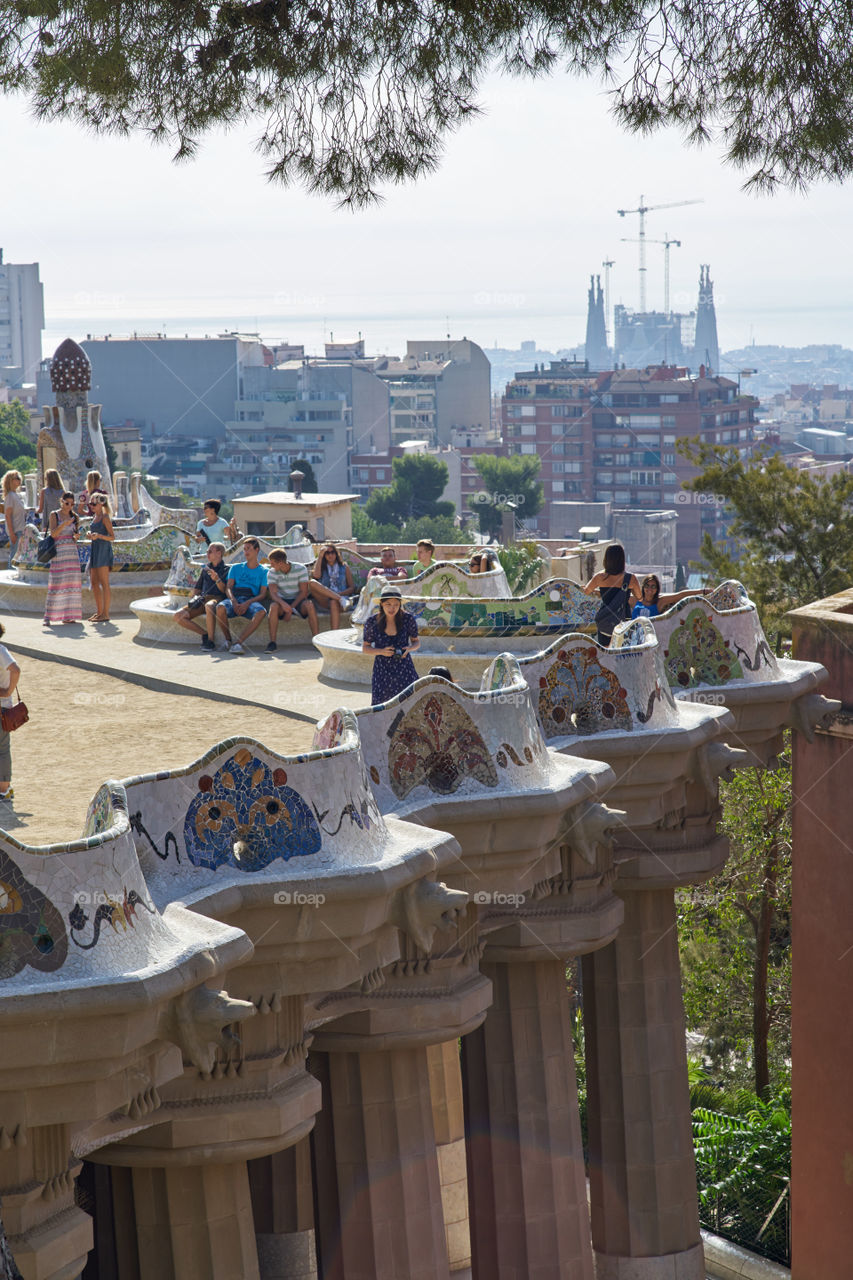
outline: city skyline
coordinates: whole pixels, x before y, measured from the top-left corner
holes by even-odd
[[[700,199],[703,203],[648,214],[648,241],[675,236],[683,242],[671,255],[673,309],[688,311],[695,307],[700,263],[710,263],[723,348],[769,343],[788,345],[850,341],[853,265],[846,247],[850,186],[816,188],[809,196],[750,197],[738,190],[742,178],[723,165],[715,148],[688,149],[673,132],[647,139],[628,137],[609,118],[598,86],[560,76],[538,83],[493,79],[484,86],[485,115],[451,138],[439,172],[412,185],[387,191],[381,206],[354,213],[336,210],[330,202],[266,184],[249,130],[206,140],[196,161],[179,166],[141,139],[94,139],[69,124],[35,124],[19,99],[0,103],[8,171],[20,179],[7,184],[0,238],[10,262],[39,261],[46,294],[46,355],[55,335],[163,330],[198,334],[228,328],[259,330],[266,339],[290,339],[317,351],[326,338],[349,339],[361,328],[371,352],[399,350],[405,336],[466,335],[484,347],[515,347],[532,338],[543,348],[571,348],[583,342],[587,280],[607,257],[615,260],[612,301],[638,307],[636,245],[621,242],[637,236],[637,216],[620,218],[616,209]],[[648,243],[648,306],[660,309],[663,298],[663,249]],[[68,193],[57,201],[43,198],[47,173],[49,191]]]

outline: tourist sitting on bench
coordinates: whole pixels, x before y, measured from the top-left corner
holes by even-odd
[[[227,598],[226,585],[229,566],[223,560],[225,548],[221,542],[210,542],[207,553],[207,563],[195,583],[195,593],[186,606],[175,615],[175,621],[181,626],[202,636],[202,648],[213,649],[214,645],[207,628],[203,628],[192,620],[203,613],[207,609],[212,610]]]
[[[276,638],[279,619],[289,620],[295,612],[308,621],[312,635],[317,635],[319,627],[315,607],[309,596],[308,568],[303,564],[291,564],[284,549],[273,549],[269,555],[270,567],[267,574],[267,587],[271,602],[269,609],[269,642],[265,648],[268,653],[277,649]]]
[[[232,641],[228,620],[235,617],[248,617],[249,624],[241,637],[243,641],[248,640],[266,616],[266,609],[261,602],[267,595],[267,569],[259,564],[260,545],[256,538],[248,538],[244,544],[246,560],[230,565],[226,584],[227,600],[207,612],[208,636],[213,643],[215,625],[217,621],[222,629],[226,644],[232,653],[244,653],[243,643]]]
[[[381,577],[391,580],[407,578],[407,571],[405,567],[397,564],[396,559],[396,550],[390,546],[385,546],[380,553],[380,565],[372,567],[367,575],[368,579]]]

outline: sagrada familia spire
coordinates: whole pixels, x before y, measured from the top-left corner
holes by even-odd
[[[591,370],[606,370],[612,365],[607,340],[604,306],[604,296],[599,276],[591,276],[588,294],[588,312],[586,334],[585,355]]]
[[[700,276],[694,347],[694,357],[697,364],[704,364],[708,372],[719,373],[719,352],[716,317],[713,294],[713,284],[710,277],[710,266],[704,263],[700,268]]]

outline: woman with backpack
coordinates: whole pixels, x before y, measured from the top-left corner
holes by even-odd
[[[601,597],[601,603],[595,618],[598,630],[597,641],[604,646],[609,646],[615,626],[631,617],[632,598],[639,602],[642,598],[642,592],[636,576],[625,570],[625,548],[617,542],[607,547],[604,554],[603,571],[596,573],[582,589],[586,594],[591,595],[598,591]]]

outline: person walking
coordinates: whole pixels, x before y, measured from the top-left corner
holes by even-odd
[[[44,618],[44,625],[49,626],[53,623],[79,623],[82,619],[82,592],[80,562],[77,546],[79,519],[74,509],[75,497],[72,492],[66,491],[61,494],[59,511],[51,511],[48,522],[48,531],[54,539],[56,554],[49,564],[49,576]]]
[[[26,508],[18,491],[23,483],[23,478],[19,470],[10,470],[5,472],[0,482],[4,505],[4,519],[9,541],[9,569],[17,551],[18,543],[26,524]]]
[[[410,654],[419,647],[418,627],[416,618],[403,608],[400,588],[389,581],[381,590],[378,613],[371,615],[365,622],[362,652],[375,654],[372,676],[372,706],[388,701],[417,680],[417,672]]]
[[[631,613],[631,598],[639,601],[643,597],[637,577],[625,569],[626,561],[624,546],[614,542],[604,550],[603,571],[596,573],[582,589],[587,595],[600,594],[601,603],[595,617],[598,643],[606,647],[610,645],[614,628],[619,623],[629,618]]]
[[[0,643],[0,707],[9,708],[13,706],[12,694],[17,687],[20,674],[20,669],[5,646]],[[0,803],[12,801],[14,793],[11,785],[12,769],[11,763],[10,734],[0,726]],[[5,633],[5,627],[0,622],[0,640]]]
[[[87,534],[91,540],[90,563],[90,579],[92,592],[95,600],[95,613],[90,617],[89,622],[110,622],[110,572],[114,560],[113,544],[115,537],[110,515],[109,502],[107,495],[101,492],[92,494],[90,502],[95,514]]]

